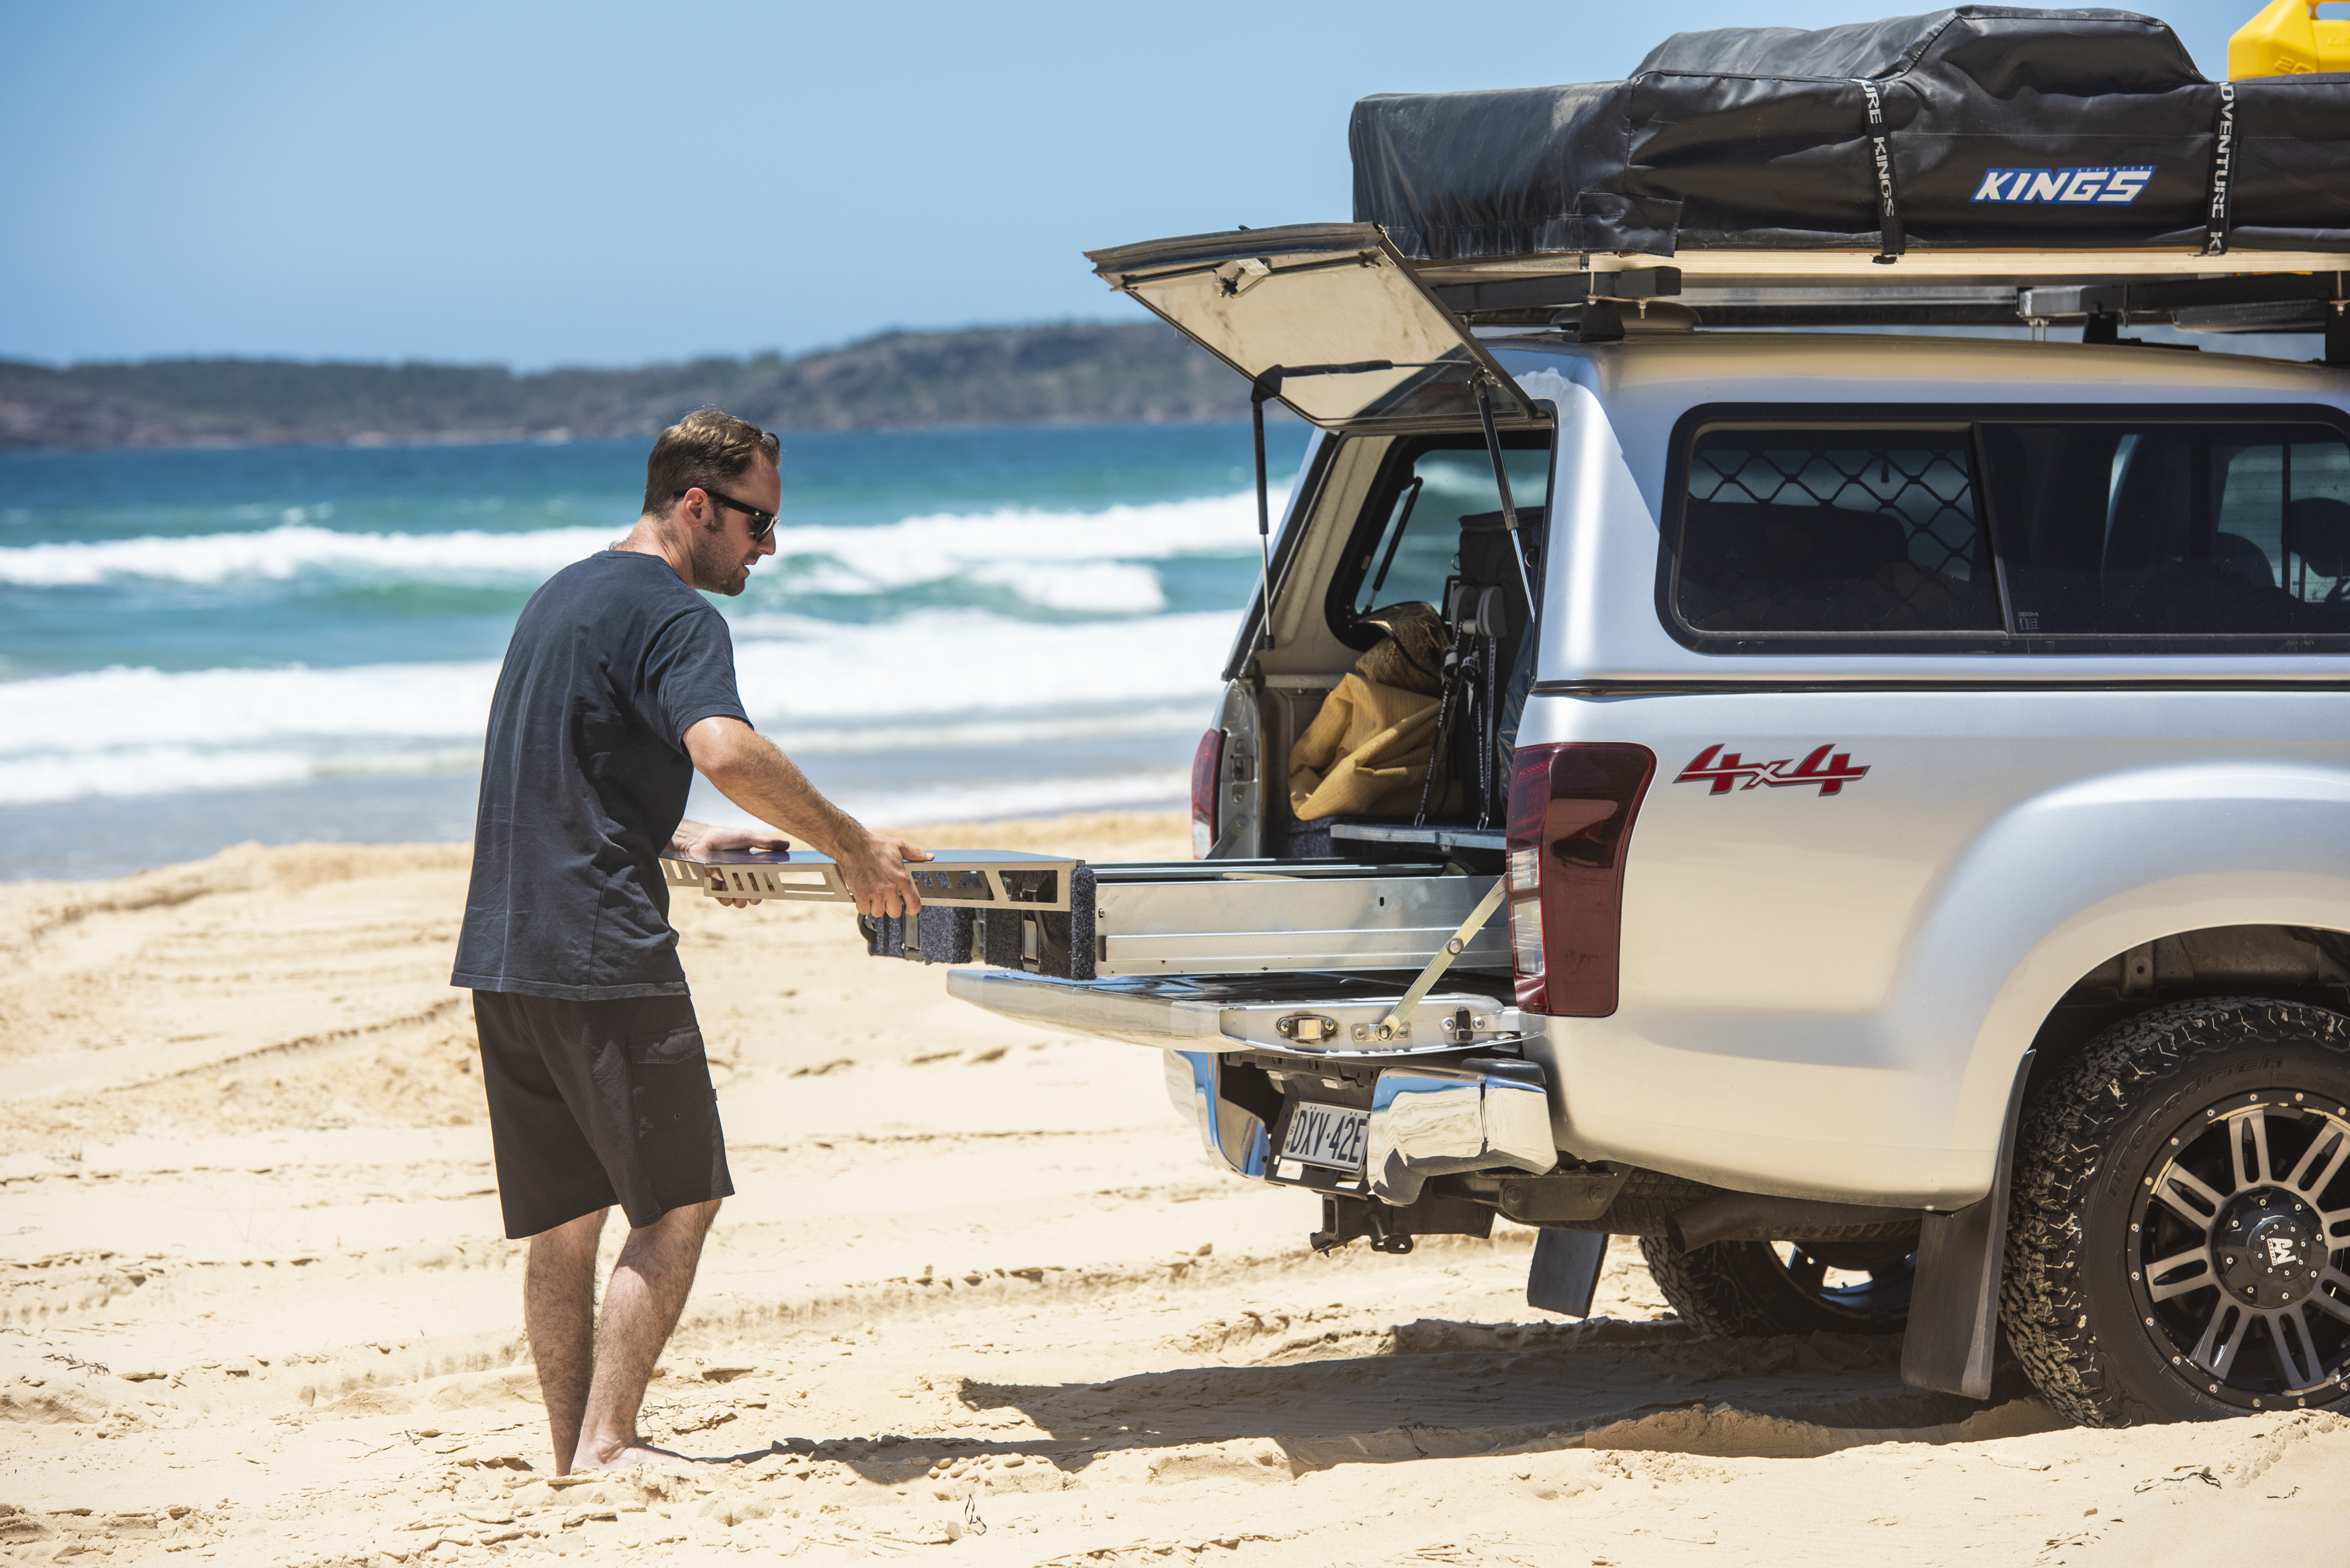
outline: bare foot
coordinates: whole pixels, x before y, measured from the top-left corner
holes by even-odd
[[[669,1462],[691,1463],[686,1456],[654,1447],[637,1438],[606,1449],[594,1449],[584,1444],[575,1458],[573,1472],[587,1470],[614,1470]]]

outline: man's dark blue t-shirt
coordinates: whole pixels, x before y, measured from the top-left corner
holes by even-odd
[[[694,769],[682,741],[691,724],[715,714],[748,721],[736,689],[730,637],[723,616],[660,556],[608,550],[561,570],[533,597],[520,616],[500,674],[487,730],[471,881],[452,985],[580,1001],[685,993],[659,857],[682,819]]]

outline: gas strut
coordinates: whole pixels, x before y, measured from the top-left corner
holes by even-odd
[[[1268,472],[1263,406],[1267,399],[1278,396],[1284,371],[1275,365],[1262,372],[1252,384],[1251,399],[1254,454],[1256,504],[1261,561],[1262,649],[1274,648],[1270,587]]]
[[[1284,378],[1371,373],[1397,369],[1390,361],[1376,360],[1294,367],[1270,366],[1252,380],[1251,401],[1255,467],[1255,482],[1261,565],[1261,628],[1258,646],[1262,650],[1274,649],[1269,560],[1269,493],[1263,403],[1279,396]]]
[[[1475,394],[1482,430],[1493,472],[1505,528],[1511,541],[1511,553],[1517,565],[1528,613],[1533,614],[1537,604],[1520,537],[1520,525],[1492,407],[1490,377],[1480,374],[1474,381]]]

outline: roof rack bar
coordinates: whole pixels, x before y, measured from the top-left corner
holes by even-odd
[[[1998,304],[1872,304],[1866,302],[1780,306],[1768,303],[1700,307],[1699,324],[1715,328],[1799,327],[1822,326],[1863,327],[2013,327],[2019,322],[2012,292]]]
[[[1596,274],[1586,273],[1555,274],[1526,278],[1437,286],[1432,290],[1443,305],[1464,317],[1503,310],[1527,310],[1577,306],[1594,298],[1633,301],[1679,296],[1681,291],[1681,272],[1676,267],[1659,266]]]
[[[2310,275],[2246,275],[2138,284],[2106,284],[2072,288],[2036,288],[2025,291],[2038,305],[2045,296],[2046,309],[2034,309],[2032,314],[2149,313],[2185,307],[2336,299],[2342,296],[2342,273],[2323,273]],[[2067,295],[2074,301],[2068,306],[2057,302]]]
[[[1699,308],[1747,305],[1790,306],[1814,305],[1984,306],[2012,309],[2018,290],[2012,286],[1702,286],[1683,288],[1679,302]]]
[[[2232,248],[2222,255],[2189,254],[2174,248],[1919,248],[1914,241],[1896,270],[1873,266],[1874,243],[1866,246],[1794,247],[1757,250],[1684,244],[1669,261],[1682,273],[1684,293],[1700,284],[1750,286],[1836,285],[1867,287],[1915,286],[1941,281],[1955,285],[2096,285],[2138,279],[2165,283],[2234,275],[2310,275],[2350,267],[2350,248],[2324,251],[2264,251]],[[1661,259],[1605,252],[1545,254],[1409,263],[1430,285],[1439,286],[1651,268]]]
[[[1554,327],[1586,342],[1616,339],[1618,305],[1669,298],[1697,312],[1700,324],[1711,327],[1916,327],[2047,326],[2055,321],[2095,323],[2094,341],[2113,341],[2127,325],[2164,324],[2196,332],[2340,335],[2350,308],[2350,269],[2306,265],[2310,262],[2345,259],[2293,254],[2275,261],[2303,264],[2298,271],[2236,271],[2124,281],[2111,275],[2059,283],[1975,279],[1890,285],[1792,275],[1783,287],[1765,275],[1690,283],[1679,266],[1551,274],[1433,286],[1433,291],[1446,306],[1486,328]],[[1551,312],[1581,307],[1581,319]]]

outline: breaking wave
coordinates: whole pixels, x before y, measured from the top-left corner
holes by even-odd
[[[1242,494],[1076,512],[1004,508],[986,514],[916,515],[876,526],[783,525],[776,530],[777,557],[754,570],[754,584],[790,570],[795,587],[818,592],[872,593],[960,577],[1010,587],[1053,607],[1107,607],[1124,613],[1149,613],[1163,603],[1149,570],[1118,564],[1248,553],[1254,546],[1253,496]],[[95,587],[136,579],[213,587],[244,579],[283,582],[308,576],[364,579],[527,586],[610,544],[623,529],[568,526],[516,532],[348,533],[297,521],[253,531],[94,541],[57,541],[0,548],[0,585],[38,589]]]
[[[846,625],[792,616],[746,616],[735,628],[738,677],[747,710],[763,731],[796,754],[941,751],[1194,732],[1207,720],[1237,616],[1224,610],[1052,625],[970,610],[937,610],[873,625]],[[292,784],[326,777],[458,772],[478,764],[480,737],[498,669],[493,660],[165,672],[125,667],[0,684],[0,805]]]

